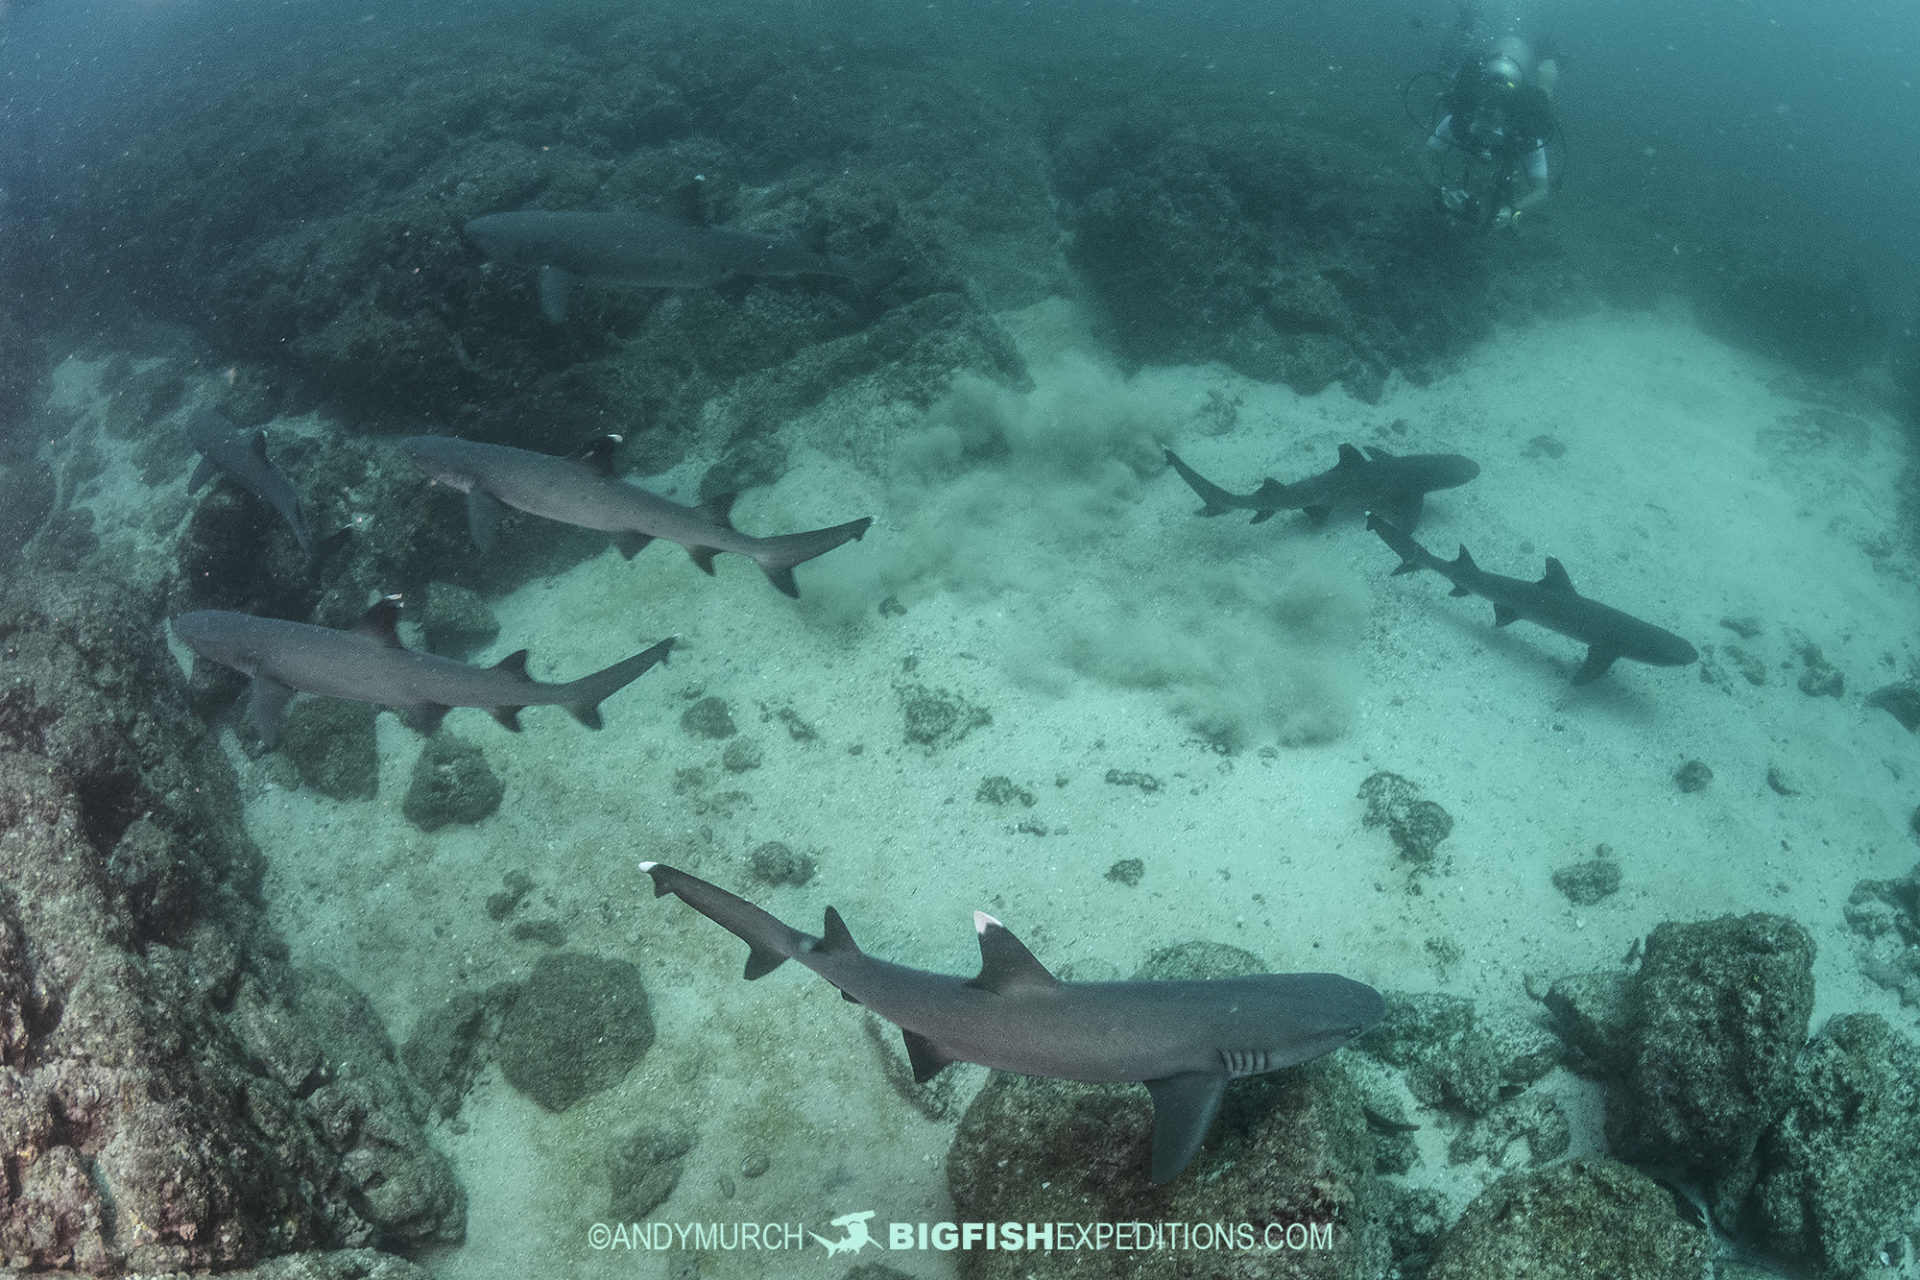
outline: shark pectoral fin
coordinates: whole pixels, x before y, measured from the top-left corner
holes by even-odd
[[[750,952],[745,967],[743,976],[747,980],[755,980],[771,972],[784,962],[787,957],[776,952],[750,943]]]
[[[784,594],[796,600],[800,597],[792,566],[777,566],[764,571],[771,583]]]
[[[491,716],[503,727],[512,732],[520,732],[522,728],[518,718],[519,714],[523,707],[497,707],[489,709]]]
[[[710,575],[715,573],[714,560],[720,548],[705,546],[688,547],[689,554],[694,563],[704,572]]]
[[[1505,627],[1518,619],[1519,615],[1515,609],[1507,605],[1496,603],[1494,609],[1495,627]],[[1463,591],[1458,594],[1468,594]]]
[[[466,508],[470,537],[477,550],[483,555],[490,554],[497,540],[498,528],[504,512],[503,504],[489,494],[475,488],[466,493]]]
[[[922,1084],[931,1080],[954,1061],[924,1037],[912,1031],[903,1029],[902,1033],[915,1081]]]
[[[653,540],[653,536],[635,532],[625,532],[613,534],[613,543],[623,557],[630,560],[649,543]]]
[[[296,692],[291,687],[265,676],[255,676],[250,683],[249,720],[251,728],[264,747],[271,748],[276,743],[284,710]]]
[[[1191,1072],[1145,1082],[1155,1106],[1150,1179],[1154,1184],[1166,1183],[1180,1174],[1197,1153],[1217,1112],[1227,1081],[1225,1075]]]
[[[982,912],[975,912],[975,923],[982,955],[982,967],[978,975],[968,982],[968,986],[1002,995],[1024,990],[1031,991],[1057,987],[1060,983],[1002,923]]]
[[[559,323],[565,319],[572,276],[563,269],[551,265],[541,266],[538,278],[538,291],[541,310],[544,318],[551,323]]]
[[[1575,685],[1583,685],[1599,678],[1607,673],[1611,666],[1621,655],[1619,650],[1595,645],[1590,647],[1587,656],[1572,678],[1571,683]]]
[[[196,492],[219,472],[219,466],[209,457],[202,455],[192,472],[188,481],[187,491],[190,495]]]
[[[1277,509],[1268,509],[1256,511],[1249,523],[1252,524],[1258,524],[1266,521],[1273,517],[1277,513]]]

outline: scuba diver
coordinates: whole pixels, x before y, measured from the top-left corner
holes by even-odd
[[[1478,228],[1511,226],[1520,214],[1552,193],[1547,148],[1558,129],[1549,97],[1558,77],[1557,57],[1548,50],[1537,58],[1524,41],[1511,36],[1503,38],[1488,56],[1466,61],[1441,95],[1435,108],[1443,113],[1420,153],[1420,172],[1444,215],[1461,225]]]

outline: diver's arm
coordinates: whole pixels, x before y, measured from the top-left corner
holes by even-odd
[[[1516,213],[1529,208],[1545,200],[1551,193],[1551,185],[1546,148],[1544,142],[1535,148],[1529,157],[1526,170],[1531,186],[1514,204],[1513,208]]]
[[[1424,183],[1432,190],[1444,187],[1444,163],[1447,152],[1457,147],[1451,126],[1452,115],[1444,116],[1426,141],[1417,161],[1419,172]]]

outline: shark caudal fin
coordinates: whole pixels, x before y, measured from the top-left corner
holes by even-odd
[[[1235,495],[1201,476],[1170,449],[1163,449],[1166,461],[1203,502],[1203,507],[1198,514],[1207,517],[1219,516],[1246,506]]]
[[[666,661],[676,638],[670,637],[627,659],[565,685],[560,702],[576,719],[591,729],[601,729],[602,721],[598,708],[601,701],[629,684],[655,665]]]
[[[799,592],[793,573],[794,567],[834,549],[849,541],[861,539],[872,523],[872,518],[863,517],[840,525],[794,534],[754,539],[749,553],[775,587],[790,597],[799,598]]]
[[[811,938],[778,920],[766,911],[702,879],[657,862],[641,861],[638,868],[653,879],[656,897],[672,894],[694,909],[748,943],[750,950],[744,973],[746,980],[758,979],[812,946],[821,945],[821,940]],[[829,926],[838,918],[829,912]],[[849,937],[844,945],[853,946]]]
[[[1366,513],[1366,528],[1377,533],[1387,546],[1401,556],[1401,562],[1391,573],[1397,575],[1427,569],[1437,568],[1439,563],[1433,555],[1421,546],[1406,532],[1383,519],[1372,510]]]

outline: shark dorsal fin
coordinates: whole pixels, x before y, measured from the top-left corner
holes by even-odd
[[[620,434],[606,434],[589,441],[575,455],[575,459],[601,478],[613,478],[616,474],[613,459],[614,451],[624,442]]]
[[[353,633],[374,641],[386,647],[397,648],[403,647],[397,630],[401,597],[397,595],[388,595],[373,604],[352,629]]]
[[[522,649],[509,654],[494,665],[493,671],[502,672],[521,682],[531,682],[527,670],[528,650]]]
[[[271,465],[267,450],[266,438],[263,430],[255,429],[249,436],[249,449],[257,459],[264,464]]]
[[[815,952],[828,955],[839,954],[858,955],[859,950],[837,910],[830,906],[826,910],[822,937],[812,948]]]
[[[696,509],[718,526],[729,529],[733,528],[730,517],[730,512],[738,493],[729,492],[713,496],[700,503]]]
[[[1342,443],[1338,448],[1338,459],[1335,469],[1363,467],[1366,463],[1366,458],[1356,447],[1349,443]]]
[[[1457,568],[1473,569],[1478,568],[1466,547],[1462,544],[1459,548],[1454,564]]]
[[[982,970],[967,985],[997,994],[1009,994],[1017,991],[1050,988],[1061,984],[1000,921],[982,912],[975,912],[975,922],[982,954]]]
[[[1538,585],[1550,590],[1571,594],[1577,594],[1562,563],[1553,557],[1547,557],[1545,572]]]

